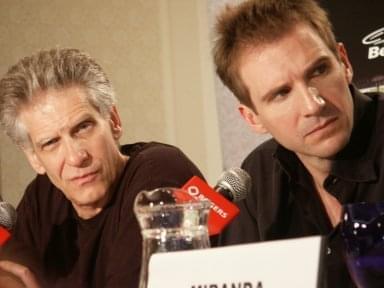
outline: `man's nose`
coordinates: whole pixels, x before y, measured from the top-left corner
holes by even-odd
[[[76,141],[71,139],[66,141],[66,148],[64,153],[66,153],[65,157],[66,157],[67,164],[71,165],[72,166],[80,167],[86,165],[88,158],[89,160],[89,155],[86,149],[80,143]]]
[[[315,115],[318,113],[325,107],[326,103],[325,99],[321,96],[319,90],[315,87],[309,86],[307,86],[302,89],[303,109],[305,117],[306,116],[310,116]]]

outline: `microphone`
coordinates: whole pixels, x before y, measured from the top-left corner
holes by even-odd
[[[214,187],[214,190],[218,192],[228,200],[232,202],[236,202],[246,198],[247,195],[251,188],[251,178],[249,174],[244,170],[240,168],[233,168],[229,170],[222,173],[217,183]]]
[[[186,190],[191,197],[198,200],[202,200],[206,199],[211,202],[210,211],[208,218],[208,231],[210,236],[217,235],[231,222],[233,218],[237,216],[239,212],[238,207],[231,201],[238,201],[244,199],[251,188],[251,178],[247,172],[239,168],[233,168],[224,172],[223,172],[213,190],[205,181],[196,176],[192,177],[182,188]]]
[[[10,232],[13,228],[16,222],[17,216],[17,214],[15,208],[10,204],[6,202],[0,202],[0,247],[1,247],[8,241],[11,236]]]

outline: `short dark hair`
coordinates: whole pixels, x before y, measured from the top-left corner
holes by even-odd
[[[253,105],[248,91],[239,74],[238,68],[240,55],[248,47],[255,47],[262,44],[270,43],[277,40],[282,37],[292,29],[297,24],[302,23],[307,24],[315,30],[327,46],[335,55],[338,59],[337,45],[330,21],[325,10],[321,8],[317,2],[313,0],[250,0],[235,6],[227,6],[219,16],[216,25],[216,38],[213,52],[216,71],[224,84],[231,90],[241,103],[253,109]]]

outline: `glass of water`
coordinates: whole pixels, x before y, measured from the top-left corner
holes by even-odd
[[[146,288],[148,277],[148,266],[151,255],[155,253],[206,248],[210,247],[209,236],[207,226],[207,222],[210,203],[208,200],[199,201],[190,196],[184,189],[167,187],[165,188],[160,188],[149,191],[141,191],[136,197],[134,206],[134,210],[140,226],[143,240],[142,262],[139,288]]]

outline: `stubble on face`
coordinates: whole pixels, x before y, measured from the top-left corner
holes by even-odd
[[[117,134],[113,131],[121,131],[118,114],[111,114],[111,119],[105,119],[88,101],[84,89],[77,87],[71,87],[59,90],[50,90],[45,92],[37,103],[21,113],[22,118],[29,132],[34,148],[32,157],[28,158],[43,170],[34,170],[41,174],[46,173],[50,179],[65,195],[72,204],[79,215],[88,218],[100,212],[110,198],[109,191],[119,176],[128,158],[120,153],[117,143],[120,133]],[[118,113],[115,109],[112,113]]]
[[[288,149],[308,157],[331,158],[346,145],[349,139],[353,124],[353,104],[344,67],[316,33],[308,26],[302,24],[296,26],[280,40],[257,47],[253,47],[244,51],[240,64],[240,75],[250,94],[254,105],[257,109],[253,116],[252,121],[246,120],[257,131],[261,131],[260,127],[271,134],[279,143]],[[308,91],[311,86],[316,88],[326,104],[321,106],[313,99]]]

